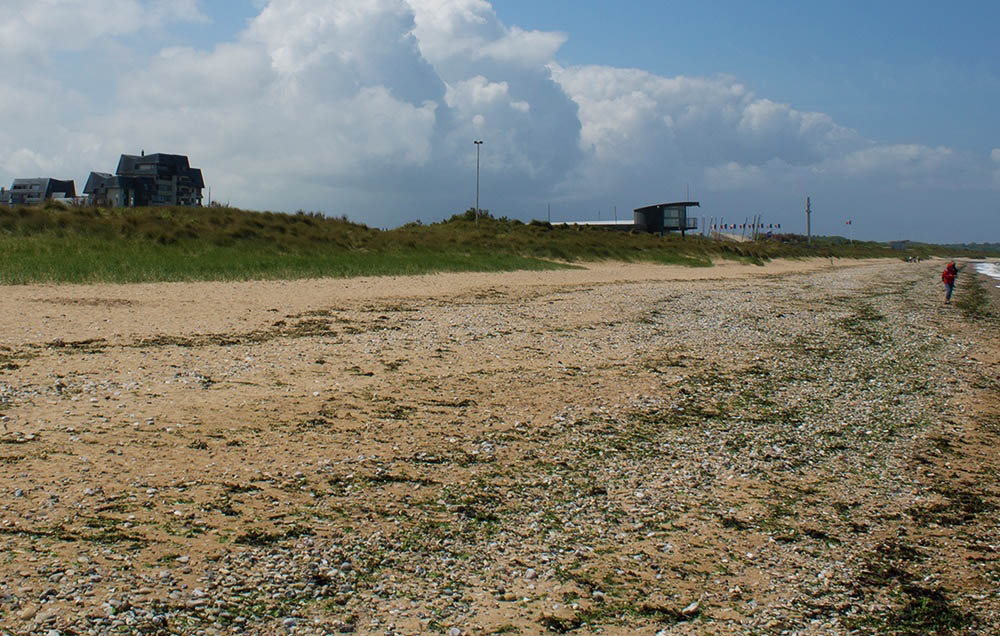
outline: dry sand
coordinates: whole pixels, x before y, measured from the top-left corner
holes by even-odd
[[[1000,629],[997,424],[1000,357],[993,324],[971,322],[941,303],[937,264],[813,260],[698,268],[608,264],[566,271],[271,282],[6,287],[0,300],[0,468],[5,496],[0,517],[0,626],[13,633],[403,633],[809,634],[892,633],[986,633]]]

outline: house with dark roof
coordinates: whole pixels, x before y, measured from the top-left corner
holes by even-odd
[[[37,204],[49,199],[71,199],[76,197],[75,184],[73,180],[61,180],[49,178],[20,178],[14,180],[9,191],[0,187],[0,204],[14,205],[31,204]]]
[[[149,205],[153,183],[152,179],[146,179],[115,176],[107,173],[91,172],[84,189],[88,204],[115,207],[133,207],[137,205]]]
[[[109,205],[115,207],[157,206],[201,206],[204,182],[201,170],[190,166],[187,156],[158,153],[147,155],[143,152],[140,156],[122,154],[115,174],[91,172],[84,190],[91,205]]]

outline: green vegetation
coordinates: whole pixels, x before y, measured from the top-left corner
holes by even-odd
[[[966,317],[979,319],[992,318],[994,314],[988,293],[981,280],[973,274],[962,277],[961,285],[957,289],[955,304]]]
[[[982,259],[991,256],[991,244],[979,244],[943,245],[906,241],[904,249],[892,250],[889,243],[869,242],[858,241],[839,236],[813,236],[811,246],[807,241],[807,236],[794,234],[783,234],[770,239],[787,248],[807,248],[811,256],[824,256],[854,258],[862,258],[891,256],[903,259],[910,257],[927,258],[935,256],[954,258],[963,258]]]
[[[732,243],[689,237],[634,234],[597,227],[555,226],[539,221],[528,223],[486,215],[477,222],[471,210],[443,222],[426,225],[416,222],[391,230],[380,230],[316,213],[251,212],[227,207],[110,209],[90,207],[68,208],[57,203],[0,209],[0,285],[39,282],[121,282],[270,279],[396,275],[451,271],[501,271],[569,267],[571,263],[605,260],[705,266],[723,258],[758,263],[777,257],[832,256],[846,257],[901,256],[878,243],[844,243],[838,239],[815,239],[812,247],[793,237],[750,243]]]
[[[959,633],[969,633],[964,629],[970,626],[970,617],[956,607],[943,590],[926,588],[913,584],[904,584],[899,601],[902,605],[896,609],[879,614],[850,617],[847,622],[849,627],[865,634],[881,634],[897,636],[923,636],[928,634],[945,635]]]
[[[945,247],[956,248],[962,250],[967,250],[992,256],[1000,254],[1000,243],[973,243],[969,244],[954,244],[945,246]]]

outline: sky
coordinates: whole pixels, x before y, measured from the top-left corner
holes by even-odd
[[[636,206],[687,199],[700,201],[699,217],[737,224],[754,215],[792,232],[805,232],[805,198],[812,197],[812,232],[878,240],[908,239],[933,242],[1000,242],[1000,48],[995,38],[1000,2],[907,0],[816,2],[738,1],[450,0],[5,0],[0,8],[0,67],[5,69],[4,91],[0,91],[0,185],[19,177],[73,178],[81,192],[90,171],[113,172],[121,153],[183,153],[203,172],[213,200],[249,209],[320,211],[377,227],[441,220],[475,205],[476,140],[480,140],[479,205],[497,216],[558,221],[626,218]]]

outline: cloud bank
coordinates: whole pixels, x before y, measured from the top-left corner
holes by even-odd
[[[0,99],[0,180],[42,175],[83,180],[89,170],[112,170],[121,152],[183,152],[203,171],[216,199],[255,209],[320,210],[379,226],[442,218],[471,206],[474,195],[474,139],[483,139],[481,203],[496,213],[524,219],[541,217],[550,202],[563,218],[593,218],[595,212],[683,198],[689,187],[707,215],[736,217],[763,212],[776,222],[792,222],[807,193],[832,218],[864,218],[873,236],[894,239],[902,224],[918,221],[915,239],[952,240],[930,224],[939,202],[962,200],[972,220],[1000,232],[991,204],[1000,188],[1000,148],[989,157],[975,157],[956,149],[868,140],[823,113],[805,112],[756,94],[733,76],[663,77],[638,69],[562,65],[556,60],[568,34],[528,30],[501,22],[486,0],[276,0],[266,3],[236,39],[205,49],[165,46],[149,57],[129,43],[152,32],[163,33],[209,19],[198,1],[97,0],[89,2],[14,0],[0,10],[0,64],[15,71]]]

